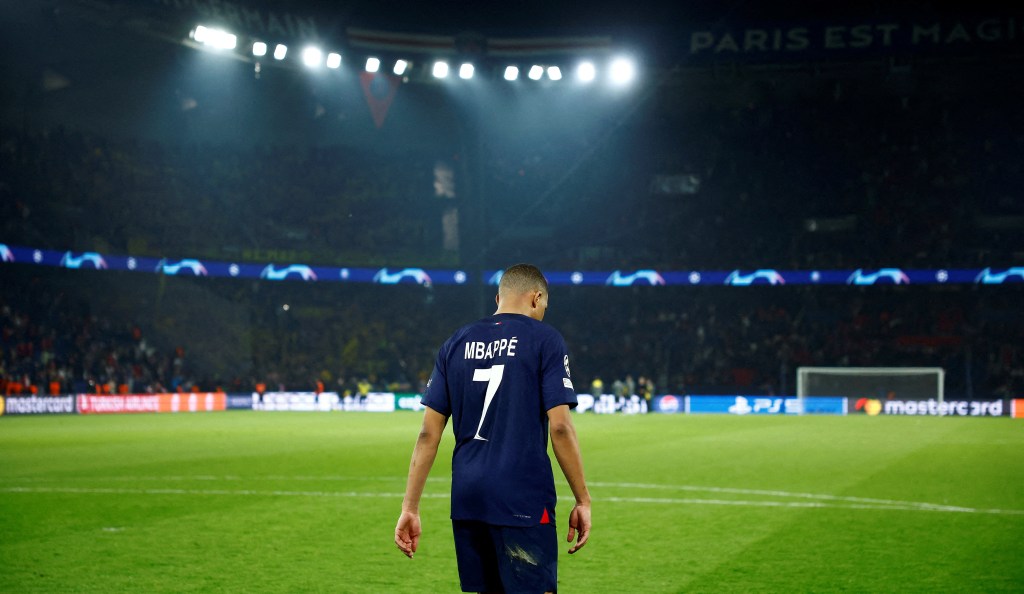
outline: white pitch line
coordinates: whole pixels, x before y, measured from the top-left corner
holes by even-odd
[[[851,502],[865,504],[902,507],[906,506],[917,507],[942,511],[953,511],[970,512],[975,510],[970,508],[931,503],[860,497],[770,490],[680,485],[663,485],[639,483],[590,483],[597,488],[604,487],[669,490],[721,493],[744,495],[759,495],[771,497],[786,497],[818,500]]]
[[[809,499],[813,500],[862,504],[885,508],[919,508],[925,510],[972,513],[978,511],[974,508],[933,503],[837,495],[773,490],[687,485],[672,485],[640,483],[591,482],[590,486],[596,488],[607,488],[701,492],[786,498]],[[355,482],[405,482],[405,477],[385,476],[297,475],[292,476],[280,475],[245,476],[233,475],[173,475],[167,476],[66,477],[59,480],[115,482],[182,482],[189,481],[206,482],[275,481],[299,482],[306,481]],[[31,483],[52,482],[53,479],[42,477],[19,477],[8,480]],[[450,483],[450,477],[429,477],[428,482]],[[614,499],[604,498],[608,502]]]
[[[817,508],[910,511],[924,511],[954,513],[969,513],[1003,515],[1024,515],[1024,510],[985,509],[898,503],[887,504],[875,503],[808,501],[756,501],[686,498],[611,497],[596,497],[594,501],[616,503],[710,505],[783,508]],[[356,498],[403,498],[404,492],[357,492],[230,489],[189,489],[167,488],[134,489],[130,488],[24,487],[0,487],[0,492],[11,493],[56,493],[79,494],[152,495],[291,497]],[[423,493],[424,498],[443,499],[450,498],[447,493]],[[565,501],[572,501],[573,497],[560,497]]]

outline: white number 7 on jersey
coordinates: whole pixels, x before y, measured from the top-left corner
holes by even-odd
[[[484,403],[477,431],[474,437],[477,440],[487,441],[487,439],[481,436],[480,432],[489,407],[495,395],[502,380],[505,365],[495,365],[489,368],[475,369],[472,381],[487,382]]]

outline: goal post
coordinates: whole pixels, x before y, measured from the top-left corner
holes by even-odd
[[[882,401],[893,399],[943,402],[945,373],[944,368],[934,367],[798,367],[797,372],[797,396],[803,412],[806,398],[818,396],[845,397],[852,401],[862,398],[876,399]]]

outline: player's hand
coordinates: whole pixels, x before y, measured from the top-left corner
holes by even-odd
[[[573,554],[585,545],[588,539],[591,528],[591,510],[589,504],[581,504],[577,503],[572,510],[569,517],[569,528],[567,538],[567,542],[577,541],[569,550],[569,554]]]
[[[398,547],[407,557],[412,558],[418,547],[419,538],[421,534],[420,514],[404,511],[401,514],[395,529],[395,542]]]

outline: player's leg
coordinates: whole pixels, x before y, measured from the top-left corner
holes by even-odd
[[[460,520],[453,520],[453,531],[461,589],[465,592],[498,593],[503,591],[495,544],[489,526],[481,522]]]
[[[494,539],[498,547],[498,566],[505,592],[538,594],[542,592],[557,592],[557,580],[558,541],[554,522],[525,528],[501,527],[493,527]]]

